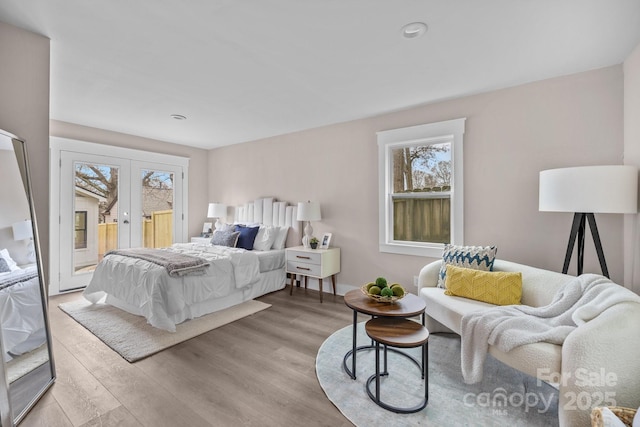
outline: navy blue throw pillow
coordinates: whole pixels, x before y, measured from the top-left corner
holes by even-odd
[[[236,231],[240,232],[236,246],[238,248],[242,248],[248,250],[252,250],[254,243],[256,237],[259,230],[259,226],[253,227],[248,227],[241,225],[236,225],[235,228]]]

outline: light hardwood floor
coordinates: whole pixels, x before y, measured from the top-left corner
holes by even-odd
[[[352,425],[328,400],[318,383],[315,373],[315,359],[319,346],[333,332],[351,323],[351,312],[344,304],[342,297],[325,294],[324,302],[320,304],[317,291],[295,288],[291,297],[287,288],[258,299],[274,306],[256,314],[208,332],[131,365],[58,308],[60,303],[81,298],[80,292],[50,298],[50,316],[57,376],[56,382],[22,422],[19,427],[44,426],[155,426],[348,426]]]

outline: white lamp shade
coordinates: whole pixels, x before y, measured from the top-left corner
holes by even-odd
[[[209,203],[207,217],[210,218],[226,218],[227,214],[227,207],[225,204],[215,203]]]
[[[635,166],[613,165],[609,166],[590,166],[565,168],[540,171],[539,194],[539,211],[598,213],[611,213],[628,214],[637,212],[637,198],[638,172]]]
[[[15,223],[12,225],[14,240],[24,240],[33,238],[32,224],[31,220],[26,220]]]
[[[317,202],[312,202],[299,202],[297,209],[297,221],[317,221],[321,219],[320,204]]]

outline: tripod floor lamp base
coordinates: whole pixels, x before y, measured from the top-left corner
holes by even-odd
[[[577,275],[583,274],[584,254],[584,249],[586,226],[586,222],[588,221],[591,232],[593,238],[596,251],[603,275],[609,279],[609,275],[599,235],[594,214],[592,213],[575,213],[562,272],[567,274],[573,251],[574,245],[577,245]]]

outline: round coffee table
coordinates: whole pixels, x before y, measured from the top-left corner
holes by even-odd
[[[375,345],[371,344],[357,347],[357,317],[358,313],[368,314],[372,317],[384,317],[407,318],[421,315],[422,326],[425,322],[425,312],[426,304],[423,299],[413,294],[407,294],[401,299],[393,303],[386,303],[378,302],[363,294],[360,289],[348,291],[344,297],[344,301],[347,306],[353,310],[352,349],[347,352],[343,359],[343,367],[345,371],[352,379],[356,380],[356,355],[358,351],[375,349]],[[351,369],[348,368],[347,360],[351,355]],[[398,350],[390,348],[389,351],[393,351],[404,355],[404,353]]]

